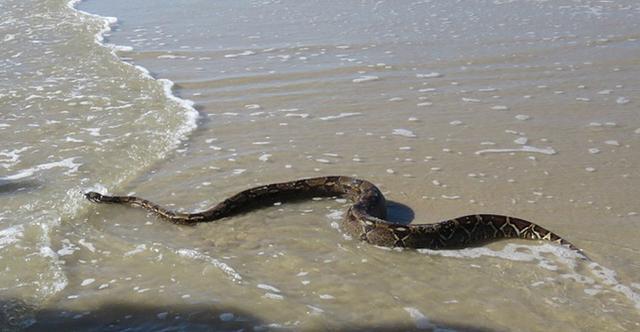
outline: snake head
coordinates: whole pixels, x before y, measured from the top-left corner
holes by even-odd
[[[88,192],[84,194],[87,199],[92,202],[98,203],[102,202],[102,197],[103,197],[100,193],[94,192]]]

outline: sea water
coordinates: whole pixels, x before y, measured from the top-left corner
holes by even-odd
[[[193,330],[372,330],[633,330],[639,328],[640,307],[637,257],[640,118],[638,114],[638,30],[640,7],[633,1],[418,1],[414,2],[218,1],[45,1],[3,1],[0,13],[0,264],[0,322],[9,329],[49,330],[53,327],[75,330],[170,329]],[[338,223],[349,202],[327,199],[276,206],[209,224],[187,227],[169,224],[145,212],[122,207],[89,204],[81,194],[89,190],[142,196],[182,211],[204,209],[234,193],[257,184],[330,174],[359,176],[377,183],[391,202],[390,217],[397,222],[431,222],[473,213],[500,213],[528,219],[555,231],[586,251],[592,263],[549,243],[506,241],[458,251],[390,250],[363,244],[343,234]]]

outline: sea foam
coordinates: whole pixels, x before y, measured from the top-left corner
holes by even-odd
[[[139,65],[134,65],[121,60],[117,53],[119,51],[130,51],[133,49],[128,46],[109,44],[104,42],[104,35],[112,30],[112,27],[117,24],[118,20],[116,17],[110,17],[93,14],[76,8],[82,0],[71,0],[66,4],[70,9],[74,11],[81,20],[84,20],[83,16],[95,18],[103,22],[101,29],[96,34],[94,39],[95,43],[102,47],[109,49],[112,55],[122,63],[136,68],[140,72],[142,76],[148,79],[154,79],[147,69]],[[181,107],[185,111],[183,124],[172,134],[172,141],[171,150],[176,148],[181,141],[186,139],[188,135],[196,129],[199,116],[199,112],[194,107],[193,101],[177,97],[173,92],[174,83],[167,79],[158,79],[157,81],[161,84],[165,95],[170,101]]]

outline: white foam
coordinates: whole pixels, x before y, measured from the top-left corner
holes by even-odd
[[[321,309],[317,307],[310,305],[306,305],[307,308],[311,309],[311,312],[308,313],[311,315],[318,315],[325,312]]]
[[[257,287],[264,290],[270,291],[276,293],[281,293],[281,291],[277,288],[273,286],[266,284],[258,284]]]
[[[233,281],[237,283],[241,283],[243,279],[241,275],[237,273],[234,269],[225,263],[218,260],[212,257],[203,254],[195,250],[189,249],[180,249],[175,252],[181,256],[193,259],[200,260],[210,263],[223,272]]]
[[[13,244],[19,241],[19,239],[23,237],[24,233],[24,225],[18,225],[10,227],[0,230],[0,249],[3,249],[9,245]]]
[[[321,117],[319,119],[324,121],[338,119],[360,115],[363,113],[357,112],[344,112],[337,115],[333,115],[329,116]]]
[[[432,73],[422,74],[416,74],[416,77],[419,78],[439,78],[444,76],[440,73],[436,72],[430,72]]]
[[[77,172],[78,168],[83,164],[79,163],[75,163],[74,160],[80,157],[72,157],[60,161],[42,164],[26,169],[21,170],[17,173],[3,177],[0,177],[0,180],[15,180],[20,179],[31,176],[40,171],[47,170],[58,167],[65,167],[70,169],[64,174],[68,175]]]
[[[161,55],[157,56],[157,59],[184,59],[187,57],[185,56],[169,54],[163,54],[165,55]]]
[[[58,256],[64,256],[71,255],[76,251],[80,249],[79,247],[72,243],[67,239],[63,239],[61,242],[62,244],[62,248],[57,251]]]
[[[534,153],[538,153],[548,155],[555,155],[557,152],[551,147],[541,148],[525,145],[520,148],[512,149],[489,149],[479,150],[475,152],[476,155],[480,155],[490,153],[506,153],[519,152]]]
[[[399,128],[400,129],[393,129],[392,134],[394,135],[406,137],[413,138],[417,137],[411,130]]]
[[[95,248],[92,243],[88,242],[87,242],[83,239],[81,239],[77,242],[80,244],[89,250],[89,251],[94,252],[95,252]]]
[[[4,156],[7,158],[0,158],[0,167],[7,168],[9,168],[15,165],[19,162],[20,154],[21,153],[31,148],[32,147],[26,146],[28,147],[23,147],[18,149],[8,150],[4,150],[0,151],[0,156]]]
[[[179,142],[187,138],[187,135],[197,128],[197,120],[199,117],[199,113],[194,107],[194,102],[190,100],[180,98],[174,95],[172,91],[174,84],[173,82],[167,79],[159,79],[158,81],[163,84],[165,94],[168,98],[176,103],[182,107],[186,111],[184,115],[185,119],[183,124],[174,134],[174,149],[179,143]]]
[[[133,249],[123,254],[126,257],[131,256],[142,252],[147,249],[145,244],[140,244]]]
[[[434,329],[435,327],[429,320],[426,316],[417,309],[412,307],[404,307],[404,309],[409,315],[413,320],[417,329]]]
[[[616,140],[608,140],[604,142],[605,144],[615,146],[620,146],[620,143]]]
[[[320,294],[319,297],[324,300],[328,300],[335,299],[335,297],[329,294]]]
[[[483,256],[493,257],[517,261],[547,261],[542,254],[550,253],[553,254],[565,264],[575,268],[575,258],[583,258],[576,252],[566,248],[546,243],[539,246],[515,244],[509,243],[503,249],[498,251],[490,249],[486,247],[469,248],[465,248],[457,250],[445,250],[417,249],[418,252],[431,255],[436,255],[445,257],[466,258],[477,258]]]
[[[265,162],[269,161],[272,156],[271,154],[265,154],[267,153],[263,154],[257,159],[260,161]]]
[[[640,294],[636,293],[631,287],[623,284],[618,281],[616,272],[595,262],[587,262],[588,271],[594,276],[592,277],[579,273],[580,269],[579,262],[586,262],[583,255],[573,250],[560,246],[547,243],[538,246],[517,244],[509,243],[501,250],[496,251],[485,247],[471,248],[465,248],[457,250],[443,250],[417,249],[417,251],[424,254],[441,256],[446,257],[474,259],[483,256],[492,257],[514,261],[531,262],[538,261],[538,266],[551,271],[556,271],[560,265],[571,272],[559,275],[565,279],[570,279],[582,284],[592,285],[592,288],[606,287],[623,295],[632,302],[637,309],[640,309]],[[547,256],[552,254],[552,259]]]
[[[129,52],[133,51],[133,47],[124,45],[122,45],[108,44],[108,46],[118,52]]]
[[[379,80],[379,78],[378,76],[370,75],[366,75],[352,80],[353,83],[360,83],[374,81]]]
[[[172,143],[169,149],[175,149],[181,141],[186,139],[188,135],[196,129],[199,112],[193,106],[194,103],[192,101],[180,98],[173,94],[172,89],[174,83],[167,79],[157,79],[164,89],[165,96],[170,100],[185,110],[185,115],[184,123],[176,131],[172,136]],[[139,70],[144,78],[154,79],[146,68],[138,65],[133,65],[120,59],[116,52],[123,49],[128,51],[132,50],[128,46],[108,45],[104,43],[104,35],[112,30],[112,27],[118,22],[117,18],[97,15],[77,9],[76,6],[83,0],[69,0],[66,5],[82,20],[84,20],[83,15],[95,18],[101,20],[103,24],[102,28],[96,34],[94,39],[95,43],[104,48],[110,49],[112,56],[119,60],[123,64],[132,66]]]
[[[332,210],[330,213],[326,214],[326,217],[333,220],[342,220],[344,213],[344,211],[340,210]]]
[[[81,282],[81,286],[86,286],[91,284],[96,281],[94,280],[96,279],[91,278],[87,278],[89,279],[86,279]]]
[[[242,56],[246,56],[255,55],[256,53],[256,52],[249,50],[248,50],[241,52],[237,53],[229,54],[224,55],[225,58],[234,58]]]
[[[626,104],[630,102],[630,99],[626,97],[619,97],[616,99],[616,103],[622,105]]]
[[[38,242],[39,251],[39,255],[44,258],[50,260],[48,265],[50,269],[50,274],[44,273],[39,273],[41,280],[38,284],[38,292],[42,298],[48,298],[62,291],[68,284],[68,280],[64,272],[63,267],[64,263],[59,258],[59,257],[51,248],[50,232],[53,227],[59,226],[61,218],[56,215],[52,215],[45,212],[40,216],[35,218],[35,221],[30,224],[41,228],[41,235]]]
[[[523,145],[527,144],[528,140],[528,138],[526,137],[520,137],[516,139],[515,138],[514,143],[521,145]]]

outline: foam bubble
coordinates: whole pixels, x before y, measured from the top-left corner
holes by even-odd
[[[435,327],[429,320],[426,316],[417,309],[412,307],[404,307],[403,309],[405,310],[414,321],[415,325],[417,329],[434,329]]]
[[[541,148],[525,145],[520,148],[514,149],[489,149],[479,150],[475,152],[476,155],[480,155],[490,153],[507,153],[518,152],[537,153],[549,155],[553,155],[557,153],[552,147]]]
[[[31,148],[30,146],[26,146],[28,147],[23,147],[18,149],[8,150],[4,150],[0,151],[0,156],[3,156],[7,158],[0,158],[0,167],[9,168],[17,164],[20,160],[20,153],[21,153]]]
[[[91,278],[87,278],[89,279],[86,279],[81,282],[81,286],[86,286],[91,284],[96,281],[94,280],[96,279]]]
[[[146,250],[146,246],[145,244],[141,244],[139,245],[138,245],[133,249],[129,251],[124,253],[124,255],[125,257],[130,256],[132,256],[142,252]]]
[[[263,297],[268,299],[277,300],[283,300],[284,298],[285,297],[279,294],[272,293],[266,292]]]
[[[0,230],[0,249],[3,249],[9,245],[13,244],[19,241],[24,235],[24,225],[18,225],[10,227]]]
[[[328,300],[335,299],[335,297],[329,294],[320,294],[319,297],[324,300]]]
[[[180,256],[203,261],[207,262],[213,265],[224,273],[233,281],[237,283],[241,283],[243,279],[241,275],[237,273],[234,269],[225,263],[207,255],[205,255],[195,250],[189,249],[179,249],[175,252]]]
[[[256,53],[256,52],[249,50],[247,50],[242,52],[229,54],[224,55],[225,58],[234,58],[242,56],[246,56],[255,55]]]
[[[324,121],[338,119],[360,115],[363,113],[357,112],[346,112],[335,115],[334,115],[322,117],[318,118]]]
[[[439,78],[444,76],[440,73],[436,72],[430,72],[432,73],[420,74],[416,74],[416,77],[419,78]]]
[[[326,217],[333,220],[342,220],[342,219],[344,215],[344,211],[340,210],[332,210],[330,213],[326,214]]]
[[[277,288],[273,286],[266,284],[258,284],[257,287],[264,290],[270,291],[276,293],[281,293],[281,291]]]
[[[528,138],[526,137],[520,137],[516,139],[515,138],[514,143],[521,145],[523,145],[527,144],[528,140]]]
[[[630,99],[626,97],[619,97],[616,99],[616,103],[622,105],[626,104],[630,102]]]
[[[60,161],[42,164],[26,169],[24,169],[15,174],[6,176],[4,177],[0,177],[0,180],[15,180],[20,179],[31,176],[40,171],[47,170],[58,167],[65,167],[70,169],[64,173],[68,175],[77,172],[78,168],[83,164],[79,163],[75,163],[74,160],[80,157],[72,157]]]
[[[605,144],[615,146],[620,146],[620,143],[616,140],[608,140],[604,142]]]
[[[271,154],[263,154],[257,159],[260,161],[265,162],[269,161],[272,156]]]
[[[406,137],[413,138],[417,137],[413,131],[406,129],[399,128],[401,129],[393,129],[392,134],[393,135],[401,136]]]
[[[374,81],[379,80],[379,78],[378,76],[370,75],[366,75],[352,80],[353,83],[360,83]]]

